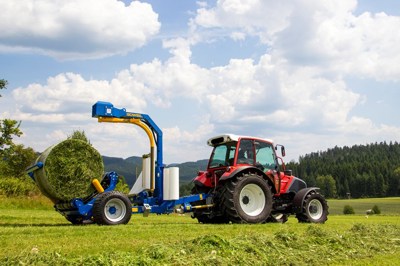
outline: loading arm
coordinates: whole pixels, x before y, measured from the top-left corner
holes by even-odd
[[[139,113],[127,112],[125,108],[120,109],[114,107],[112,103],[99,101],[92,106],[92,117],[98,118],[98,122],[121,123],[127,123],[137,125],[145,131],[149,139],[150,143],[151,170],[150,174],[151,178],[150,183],[151,192],[154,192],[154,196],[161,199],[163,191],[162,185],[163,152],[162,131],[148,115]]]

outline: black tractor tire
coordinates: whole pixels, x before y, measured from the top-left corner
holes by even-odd
[[[96,223],[100,225],[110,225],[127,224],[131,217],[132,213],[131,208],[132,205],[128,197],[124,194],[120,192],[116,191],[108,191],[110,192],[105,192],[99,195],[95,201],[93,207],[93,218]]]
[[[218,213],[218,211],[214,206],[213,208],[195,209],[193,209],[193,213],[192,218],[197,218],[198,222],[204,224],[224,224],[229,223],[229,220],[225,217],[220,215],[216,216],[215,213]],[[209,193],[210,193],[211,188],[203,186],[196,185],[191,189],[192,194]],[[206,200],[204,198],[203,200],[197,201],[191,203],[192,206],[204,205],[206,204]]]
[[[259,175],[255,173],[245,173],[227,181],[222,188],[221,193],[222,198],[221,199],[220,205],[225,217],[229,219],[233,223],[261,223],[266,222],[271,213],[272,205],[272,194],[270,185]]]
[[[324,223],[327,221],[328,211],[328,207],[327,202],[323,196],[314,191],[308,194],[307,194],[305,198],[302,203],[302,212],[296,214],[296,217],[300,223]]]

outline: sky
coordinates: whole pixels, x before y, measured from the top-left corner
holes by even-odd
[[[208,138],[227,133],[272,139],[287,148],[285,161],[298,160],[300,156],[330,148],[400,140],[400,65],[400,0],[295,0],[291,1],[251,0],[190,1],[186,0],[119,1],[115,0],[32,0],[18,1],[0,0],[2,15],[0,19],[0,78],[8,81],[7,89],[1,91],[0,119],[10,118],[21,121],[22,136],[15,141],[40,152],[65,139],[76,130],[83,130],[93,145],[102,155],[118,157],[140,156],[149,152],[149,143],[145,132],[133,125],[102,123],[91,117],[91,107],[98,101],[111,102],[115,107],[149,115],[163,131],[164,153],[165,163],[177,163],[208,158],[212,149],[205,144]]]

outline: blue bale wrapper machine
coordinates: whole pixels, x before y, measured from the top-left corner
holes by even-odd
[[[118,180],[118,174],[114,172],[105,173],[101,181],[93,179],[92,184],[96,190],[92,195],[84,198],[75,198],[70,201],[64,202],[57,202],[54,207],[59,212],[69,221],[74,224],[82,224],[94,222],[101,225],[110,225],[125,224],[129,222],[132,214],[141,213],[147,217],[150,213],[163,214],[167,214],[176,211],[180,213],[190,212],[195,208],[207,208],[212,207],[212,204],[200,205],[192,206],[191,203],[206,199],[208,195],[204,193],[187,196],[183,197],[179,197],[179,169],[175,167],[166,168],[163,162],[163,138],[161,130],[147,114],[127,112],[124,108],[120,109],[114,107],[112,103],[99,101],[92,106],[92,117],[98,118],[98,122],[121,123],[133,124],[138,126],[143,129],[149,138],[150,146],[150,153],[142,156],[142,172],[136,181],[129,194],[127,195],[115,190]],[[26,171],[35,182],[35,171],[44,167],[45,162],[38,162]]]

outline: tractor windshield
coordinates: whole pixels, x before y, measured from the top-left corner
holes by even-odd
[[[208,168],[213,168],[226,166],[233,165],[237,142],[228,142],[230,143],[226,143],[216,146],[213,151]]]

